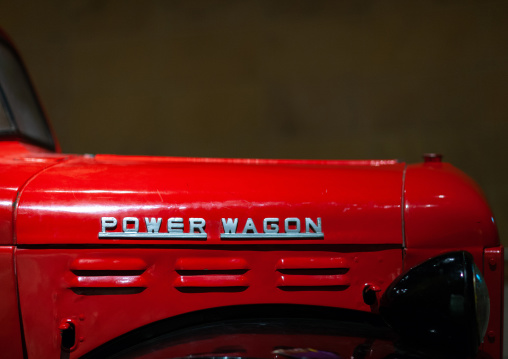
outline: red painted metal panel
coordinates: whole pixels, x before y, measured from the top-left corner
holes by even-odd
[[[402,244],[401,198],[403,164],[386,164],[372,166],[339,164],[323,161],[286,161],[273,164],[269,161],[214,161],[200,160],[160,161],[116,156],[97,158],[79,158],[51,168],[35,178],[25,189],[19,202],[17,230],[18,244],[33,244],[158,244],[170,242],[174,244],[200,243],[205,244],[267,244],[286,244],[293,241],[303,244],[326,244],[341,243],[364,244]],[[184,218],[184,232],[189,230],[187,219],[192,218],[205,218],[207,238],[191,240],[181,239],[98,239],[102,216],[116,218],[119,224],[115,232],[122,232],[122,219],[126,217],[138,217],[140,231],[146,231],[144,218],[161,218],[161,232],[167,232],[167,220],[173,217]],[[263,232],[263,220],[268,217],[280,218],[279,228],[281,232],[286,218],[298,218],[304,231],[304,219],[321,220],[324,238],[295,240],[282,238],[221,239],[221,218],[238,218],[238,230],[240,233],[250,217],[259,232]]]
[[[14,247],[9,246],[7,247],[0,247],[0,316],[1,320],[0,331],[0,355],[5,358],[23,358],[22,339],[18,306],[16,284],[14,264]]]
[[[303,165],[354,166],[372,166],[395,165],[399,163],[399,161],[394,159],[382,160],[377,159],[373,160],[322,160],[310,159],[304,160],[282,159],[256,159],[234,158],[205,158],[183,157],[169,157],[147,156],[132,156],[99,154],[94,157],[100,160],[111,161],[133,161],[165,163],[187,163],[191,162],[213,164],[230,164],[253,165],[292,165],[296,164]]]
[[[64,159],[64,156],[52,154],[33,146],[11,141],[4,141],[0,143],[0,245],[11,245],[14,243],[13,230],[13,209],[18,193],[29,179],[42,170]]]
[[[129,258],[114,257],[110,258],[80,258],[73,261],[70,266],[71,270],[92,271],[117,270],[128,270],[133,271],[140,270],[144,270],[147,268],[147,264],[142,260],[138,258]]]
[[[277,281],[277,286],[282,287],[310,287],[333,286],[350,286],[350,281],[348,277],[344,275],[280,275]]]
[[[236,275],[216,274],[211,275],[197,275],[185,276],[183,275],[178,277],[174,280],[173,285],[178,288],[207,287],[248,287],[249,283],[248,279],[243,275]]]
[[[404,218],[405,228],[405,243],[407,248],[461,248],[478,246],[481,248],[499,246],[499,239],[494,218],[482,192],[478,185],[462,172],[449,164],[437,162],[429,162],[427,163],[407,166],[405,180],[405,196]]]
[[[349,268],[350,264],[346,259],[342,257],[319,258],[309,257],[295,257],[291,258],[281,258],[275,267],[278,269],[328,269],[337,268]]]
[[[186,271],[195,270],[244,270],[248,269],[248,264],[245,259],[241,258],[229,257],[221,257],[217,258],[209,257],[193,257],[189,258],[179,258],[175,266],[175,270],[188,270]]]
[[[384,290],[400,273],[402,264],[401,248],[394,248],[393,245],[336,245],[318,249],[323,246],[311,247],[305,245],[263,246],[264,247],[229,245],[229,246],[214,246],[213,248],[198,245],[149,248],[105,248],[105,249],[19,249],[17,253],[19,292],[29,358],[58,357],[60,352],[60,333],[58,329],[62,321],[75,320],[76,329],[83,341],[78,343],[70,358],[77,358],[101,344],[129,331],[164,318],[209,308],[225,307],[233,305],[264,304],[288,304],[316,305],[369,311],[372,309],[363,302],[362,292],[367,281]],[[144,272],[133,277],[143,278],[147,288],[141,291],[132,290],[111,291],[112,288],[90,287],[78,292],[69,287],[69,278],[74,278],[73,265],[84,259],[86,263],[112,258],[137,258],[148,266]],[[306,256],[327,262],[330,258],[342,258],[351,265],[347,273],[350,280],[348,287],[331,287],[286,288],[277,286],[281,273],[275,267],[282,258],[289,261]],[[201,258],[212,263],[224,259],[226,264],[230,258],[243,258],[249,267],[240,274],[229,274],[227,269],[217,271],[183,271],[176,266],[181,258]],[[173,283],[183,276],[192,281],[211,281],[215,285],[207,289],[198,287],[174,287]],[[249,287],[216,287],[217,284],[230,285],[231,282],[217,283],[226,278],[245,278]],[[235,283],[245,286],[244,279]],[[303,284],[320,284],[312,281]],[[40,308],[51,308],[51,310],[40,310]],[[211,272],[205,276],[203,272]]]
[[[69,280],[69,288],[108,288],[131,287],[146,287],[146,282],[142,277],[136,276],[120,276],[109,275],[107,276],[77,276]]]
[[[407,167],[403,189],[404,165],[389,161],[318,161],[206,159],[124,157],[120,156],[68,157],[40,152],[21,144],[7,143],[0,175],[0,244],[12,243],[14,237],[20,246],[18,261],[20,299],[29,357],[51,357],[59,354],[60,324],[72,321],[80,338],[70,357],[78,357],[99,345],[126,332],[161,319],[202,309],[247,304],[298,304],[337,307],[362,311],[374,310],[363,302],[362,293],[366,284],[378,288],[380,295],[400,272],[440,253],[452,250],[466,250],[472,253],[478,266],[483,268],[493,301],[489,331],[482,350],[495,357],[502,351],[497,338],[501,336],[502,292],[491,291],[503,280],[498,271],[482,264],[501,258],[497,233],[492,215],[480,190],[467,176],[451,166],[437,161]],[[99,238],[102,217],[116,217],[118,225],[107,230],[113,233],[126,231],[122,221],[126,217],[137,217],[140,232],[150,231],[144,219],[161,218],[160,232],[168,233],[170,218],[182,218],[184,232],[190,230],[190,218],[205,219],[205,238]],[[265,237],[226,238],[220,235],[225,231],[221,219],[238,219],[238,233],[242,233],[250,219],[255,232],[265,232]],[[296,231],[285,227],[285,218],[301,224],[301,233],[309,231],[308,218],[319,231],[320,236],[296,238],[272,236],[273,232]],[[10,299],[2,304],[5,312],[14,305]],[[276,226],[267,227],[266,218],[277,219]],[[18,350],[20,344],[13,339],[12,351]],[[52,310],[46,313],[38,310],[41,306]]]

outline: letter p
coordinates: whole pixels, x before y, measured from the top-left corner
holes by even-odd
[[[106,232],[106,229],[115,229],[117,225],[117,219],[114,217],[101,217],[101,221],[102,231],[103,233]]]

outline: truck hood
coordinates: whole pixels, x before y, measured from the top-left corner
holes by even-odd
[[[402,225],[401,210],[404,164],[393,161],[334,161],[258,160],[168,158],[102,155],[75,157],[42,171],[27,184],[19,197],[16,215],[16,244],[21,245],[112,245],[175,244],[179,245],[298,244],[377,244],[402,246]]]

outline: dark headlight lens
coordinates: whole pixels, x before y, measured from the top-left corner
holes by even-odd
[[[473,277],[475,297],[477,322],[480,341],[483,339],[486,333],[488,324],[488,320],[490,315],[490,301],[488,292],[486,284],[484,279],[478,267],[473,263]]]
[[[380,312],[387,323],[399,333],[405,342],[410,342],[426,351],[443,354],[453,357],[463,357],[475,355],[485,333],[487,326],[489,313],[489,298],[485,282],[479,270],[475,265],[471,254],[464,251],[447,253],[430,259],[417,266],[410,269],[395,280],[384,293],[380,302]]]

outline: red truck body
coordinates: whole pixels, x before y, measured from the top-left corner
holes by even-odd
[[[434,158],[412,165],[390,160],[344,161],[206,159],[100,155],[66,155],[50,150],[22,136],[7,136],[0,144],[0,283],[4,290],[0,302],[0,346],[3,356],[11,358],[52,358],[62,355],[62,331],[73,325],[75,341],[65,355],[77,358],[125,334],[159,321],[205,310],[274,304],[342,308],[360,312],[377,312],[377,307],[366,303],[363,294],[365,287],[374,288],[379,297],[401,273],[431,257],[450,251],[463,250],[471,253],[487,284],[491,301],[489,326],[479,353],[501,359],[502,338],[503,253],[492,214],[478,186],[453,166]]]

